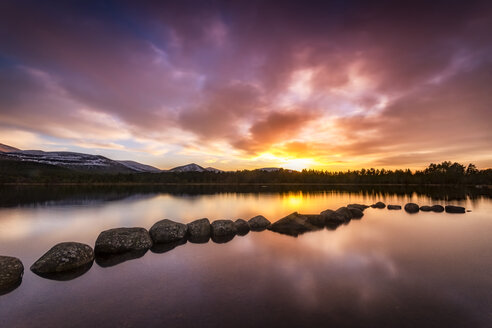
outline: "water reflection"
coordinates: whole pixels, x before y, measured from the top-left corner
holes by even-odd
[[[41,277],[47,279],[59,281],[69,281],[77,278],[83,275],[90,270],[94,262],[90,262],[83,266],[77,268],[73,270],[66,271],[53,273],[34,273]]]
[[[124,262],[140,258],[146,254],[148,250],[138,250],[128,251],[123,253],[113,254],[97,254],[95,258],[96,263],[101,267],[105,268],[115,266]]]
[[[99,258],[89,272],[66,283],[39,278],[29,271],[25,273],[23,284],[9,294],[0,297],[0,316],[5,327],[56,326],[86,327],[141,326],[151,327],[168,326],[203,327],[229,326],[240,327],[270,326],[299,327],[303,326],[372,327],[408,326],[413,327],[488,327],[491,321],[492,280],[491,241],[492,221],[489,214],[492,210],[492,203],[489,198],[479,197],[474,199],[466,198],[452,203],[470,208],[474,212],[458,215],[424,212],[411,216],[403,211],[367,209],[362,220],[313,232],[301,235],[297,238],[266,231],[235,238],[221,245],[215,243],[176,245],[171,250],[155,248],[137,258],[104,263]],[[411,194],[350,192],[329,190],[312,192],[300,191],[283,191],[279,193],[223,193],[180,196],[176,194],[159,192],[94,203],[90,194],[87,202],[64,202],[36,205],[23,203],[0,209],[0,253],[20,257],[27,267],[42,255],[43,251],[60,241],[75,240],[93,245],[100,231],[121,226],[141,226],[149,228],[160,219],[167,218],[186,223],[202,217],[217,218],[248,218],[261,214],[273,222],[295,211],[302,213],[316,213],[353,203],[371,204],[377,201],[402,205],[410,201],[423,205],[438,203],[445,205],[449,201],[437,201],[416,192]]]

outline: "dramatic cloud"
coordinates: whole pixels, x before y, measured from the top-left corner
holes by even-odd
[[[120,158],[136,158],[164,168],[189,161],[214,163],[225,168],[241,168],[270,165],[335,169],[368,166],[421,168],[430,161],[451,160],[476,163],[483,168],[492,166],[492,135],[488,126],[492,118],[490,87],[492,80],[492,49],[490,39],[492,28],[492,4],[488,1],[332,1],[249,1],[245,2],[225,1],[103,1],[99,2],[31,1],[0,2],[0,130],[0,135],[28,136],[46,149],[83,150]],[[26,139],[11,146],[25,145]]]

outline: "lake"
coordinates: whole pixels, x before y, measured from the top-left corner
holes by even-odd
[[[0,187],[0,254],[18,257],[24,262],[25,272],[22,284],[10,293],[0,296],[0,326],[5,327],[222,327],[322,327],[492,327],[492,199],[489,191],[429,188],[252,186],[220,187],[57,187]],[[402,205],[411,201],[420,205],[451,204],[464,206],[471,211],[465,214],[422,212],[415,214],[384,209],[366,209],[363,218],[331,230],[324,229],[294,237],[266,231],[237,236],[228,243],[185,244],[164,252],[149,251],[139,258],[108,266],[96,263],[84,274],[72,280],[60,281],[41,278],[29,270],[30,265],[56,243],[67,241],[83,242],[93,246],[99,233],[109,228],[138,226],[149,229],[156,221],[165,218],[186,223],[206,216],[209,220],[248,218],[261,214],[273,222],[292,212],[315,213],[353,203],[371,204],[377,201]]]

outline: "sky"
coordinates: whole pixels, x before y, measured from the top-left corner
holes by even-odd
[[[373,167],[420,169],[431,163],[447,160],[475,164],[480,168],[492,167],[492,1],[255,1],[123,1],[39,1],[5,0],[0,2],[0,142],[20,149],[63,150],[99,154],[118,160],[131,159],[164,169],[193,162],[222,169],[247,169],[276,166],[293,169],[313,168],[331,171]]]

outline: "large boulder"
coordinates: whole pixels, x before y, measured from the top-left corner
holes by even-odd
[[[149,231],[150,236],[154,244],[167,243],[175,242],[185,238],[188,229],[186,224],[176,222],[166,219],[164,219],[155,223]]]
[[[258,215],[248,220],[249,225],[251,230],[254,231],[262,231],[269,227],[271,223],[270,221],[263,216],[262,215]]]
[[[246,221],[242,219],[237,219],[234,223],[237,233],[237,234],[242,236],[246,234],[250,231],[250,227],[247,221]]]
[[[211,233],[211,228],[210,221],[206,218],[202,218],[187,224],[188,230],[188,240],[193,243],[205,243],[209,241]]]
[[[352,207],[348,207],[349,211],[351,212],[352,218],[353,219],[361,219],[364,214],[362,210],[358,208]]]
[[[310,223],[308,218],[304,215],[294,212],[270,225],[268,229],[275,232],[292,236],[296,237],[300,234],[310,231],[319,230],[320,228]]]
[[[362,211],[363,211],[370,206],[366,205],[360,204],[348,204],[347,207],[350,208],[356,208]]]
[[[211,236],[214,237],[228,236],[235,235],[237,231],[234,222],[231,220],[216,220],[211,223]]]
[[[404,207],[405,211],[409,213],[415,213],[419,212],[419,206],[417,204],[413,203],[407,203]]]
[[[465,208],[460,206],[446,205],[445,208],[446,213],[465,213]]]
[[[344,223],[346,223],[345,217],[341,214],[329,209],[328,209],[324,211],[319,214],[325,218],[325,226],[330,230],[334,230]]]
[[[349,208],[345,207],[339,207],[335,212],[343,216],[346,222],[350,221],[353,217],[352,213]]]
[[[94,259],[94,251],[90,246],[82,243],[72,242],[63,242],[54,246],[38,259],[30,268],[33,272],[39,275],[47,275],[70,271],[76,271],[79,269],[91,266]]]
[[[0,256],[0,295],[5,294],[13,290],[19,286],[22,280],[24,269],[22,262],[18,258],[7,256]]]
[[[299,214],[306,217],[308,223],[313,225],[314,226],[322,228],[325,226],[326,220],[325,216],[324,216],[320,214]]]
[[[378,202],[376,203],[371,205],[371,208],[374,208],[383,209],[387,206],[382,202]]]
[[[402,207],[399,205],[387,205],[387,209],[390,210],[401,210]]]
[[[146,251],[153,245],[151,237],[146,229],[138,227],[131,228],[117,228],[104,231],[100,233],[96,241],[94,250],[96,254],[117,254],[132,251]]]
[[[434,205],[432,206],[431,207],[431,211],[439,213],[444,212],[444,210],[445,210],[443,206],[439,205]]]
[[[432,210],[431,206],[427,206],[423,205],[425,206],[420,206],[420,211],[426,212],[430,212]]]

